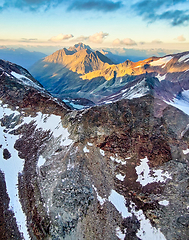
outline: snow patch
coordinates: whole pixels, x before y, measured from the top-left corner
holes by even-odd
[[[121,214],[123,218],[127,218],[127,217],[131,216],[131,213],[128,212],[128,209],[125,204],[126,202],[124,197],[116,192],[115,190],[111,190],[110,197],[109,195],[108,200],[107,198],[103,198],[99,195],[97,190],[95,186],[93,185],[92,185],[97,195],[97,198],[101,205],[102,206],[107,200],[110,201],[115,207],[120,214]]]
[[[187,150],[183,150],[183,154],[185,154],[185,155],[189,153],[189,149],[185,149]]]
[[[100,150],[100,154],[103,156],[105,156],[105,151],[101,149]]]
[[[90,146],[93,146],[93,144],[88,142],[86,143]]]
[[[44,166],[44,164],[46,161],[47,160],[40,155],[39,159],[38,160],[37,167],[40,168],[43,164]]]
[[[184,99],[189,99],[189,90],[184,90],[183,92],[182,90],[182,95]],[[188,68],[188,70],[189,70],[189,69]]]
[[[126,202],[124,196],[123,196],[119,194],[114,190],[111,190],[111,193],[109,197],[108,198],[108,199],[115,207],[122,216],[124,218],[128,218],[126,217],[132,216],[132,214],[128,212],[128,210],[125,204],[126,204]]]
[[[67,146],[74,142],[70,139],[69,140],[69,135],[70,135],[67,129],[62,126],[62,124],[61,117],[53,114],[52,115],[44,114],[40,113],[42,112],[38,112],[36,117],[25,117],[24,120],[25,123],[30,123],[31,121],[35,121],[36,127],[39,128],[43,129],[44,131],[48,131],[50,130],[55,138],[59,138],[61,145],[66,146]]]
[[[159,60],[155,60],[149,64],[152,66],[158,66],[165,65],[174,57],[170,56],[166,56],[168,57],[160,58]]]
[[[34,82],[30,79],[23,75],[19,74],[15,72],[11,72],[11,75],[18,79],[21,83],[27,86],[30,86],[36,88],[40,90],[43,90],[43,88]]]
[[[123,234],[119,226],[116,228],[116,235],[120,240],[124,240],[125,238],[125,234]]]
[[[188,54],[186,55],[185,55],[179,58],[178,62],[181,62],[187,59],[188,57],[189,59],[189,54]]]
[[[154,226],[153,228],[150,222],[148,218],[147,220],[142,210],[137,211],[133,208],[132,207],[132,212],[137,218],[140,223],[140,228],[137,232],[136,236],[142,240],[152,240],[150,239],[157,240],[166,240],[165,236],[161,233],[160,229],[156,229]]]
[[[167,206],[169,205],[169,201],[165,200],[160,201],[158,202],[160,205]]]
[[[117,154],[115,159],[113,156],[110,156],[110,158],[111,160],[116,162],[117,163],[121,163],[123,165],[127,164],[126,163],[126,161],[123,161],[117,157]],[[127,159],[129,159],[128,157]]]
[[[161,76],[159,73],[156,77],[156,79],[157,77],[159,81],[161,81],[165,80],[166,76],[166,74]]]
[[[144,79],[135,85],[131,87],[128,91],[123,94],[122,98],[130,99],[139,98],[145,95],[146,95],[149,90],[149,89],[146,85],[146,78],[144,78]]]
[[[83,149],[84,154],[85,153],[89,152],[89,149],[85,146]]]
[[[165,172],[159,169],[160,170],[156,170],[150,171],[150,169],[147,162],[149,161],[147,157],[143,158],[145,159],[141,159],[141,164],[135,168],[138,176],[137,182],[140,182],[141,185],[144,186],[150,183],[159,182],[164,183],[168,178],[171,179],[171,177],[167,171]]]
[[[165,101],[164,99],[164,102],[168,104],[169,105],[170,105],[179,109],[188,115],[189,115],[189,102],[184,100],[183,98],[181,99],[175,98],[174,100],[170,101]],[[187,93],[185,91],[185,94],[183,91],[182,95],[184,94],[186,96]]]
[[[102,103],[108,104],[111,104],[113,102],[111,101],[106,101]]]
[[[98,201],[99,201],[101,206],[108,200],[106,198],[102,198],[98,193],[97,188],[93,185],[92,185],[96,193]]]
[[[121,181],[124,181],[125,176],[121,175],[122,174],[117,174],[116,177],[118,179]]]

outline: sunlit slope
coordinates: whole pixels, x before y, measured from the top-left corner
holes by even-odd
[[[86,79],[90,80],[96,77],[103,77],[107,80],[110,80],[116,76],[117,77],[122,77],[126,75],[138,75],[146,73],[156,72],[163,75],[169,72],[169,73],[180,72],[186,71],[188,69],[189,61],[187,61],[189,58],[189,54],[185,53],[182,55],[183,54],[178,54],[166,56],[161,58],[156,57],[152,57],[142,61],[136,62],[134,62],[127,60],[123,63],[110,65],[106,69],[102,69],[87,73],[81,77],[83,78],[81,79]]]

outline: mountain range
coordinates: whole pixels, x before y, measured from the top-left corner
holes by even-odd
[[[137,62],[143,60],[144,60],[152,56],[162,57],[168,54],[172,54],[177,53],[180,51],[178,50],[169,50],[158,48],[160,49],[149,49],[123,48],[114,47],[112,48],[99,49],[100,53],[101,52],[109,58],[114,62],[118,64],[118,63],[122,63],[126,60],[128,59],[133,62]]]
[[[25,68],[0,59],[0,130],[1,134],[0,145],[0,235],[2,240],[8,239],[43,240],[52,239],[109,240],[144,240],[159,239],[168,240],[187,239],[189,235],[189,203],[188,199],[189,193],[189,127],[188,89],[189,53],[182,53],[159,58],[153,57],[137,63],[127,61],[119,65],[115,64],[98,52],[94,52],[86,46],[80,44],[70,49],[63,49],[39,62],[39,68],[47,77],[56,73],[57,82],[49,77],[47,90]],[[59,80],[59,86],[65,87],[64,95],[53,93],[68,99],[72,96],[85,97],[86,106],[91,98],[96,103],[80,110],[73,109],[74,105],[70,107],[59,99],[52,96],[50,92]],[[83,83],[85,84],[85,94],[82,87],[79,91],[75,86]],[[86,77],[97,73],[102,76],[90,79]],[[80,98],[69,103],[84,104]],[[92,93],[91,85],[96,92]],[[78,61],[73,62],[77,55]]]
[[[32,51],[32,52],[27,50],[23,48],[16,48],[18,49],[4,47],[0,47],[0,59],[6,60],[17,64],[22,66],[27,69],[33,65],[34,63],[43,58],[47,55],[45,54],[40,52]]]
[[[103,54],[97,51],[93,52],[90,47],[80,43],[71,48],[59,50],[53,54],[48,56],[31,67],[30,70],[33,76],[54,96],[63,99],[67,97],[72,98],[86,98],[92,101],[96,104],[100,103],[105,98],[122,91],[127,92],[132,85],[145,79],[153,90],[156,95],[162,99],[169,100],[171,93],[172,95],[178,94],[183,90],[187,90],[189,86],[187,80],[189,76],[188,68],[189,66],[189,52],[167,55],[163,57],[151,57],[139,62],[132,62],[129,60],[119,64],[115,64]]]

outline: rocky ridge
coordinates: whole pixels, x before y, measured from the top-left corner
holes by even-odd
[[[74,239],[154,239],[158,238],[171,240],[175,239],[187,239],[189,233],[188,200],[189,188],[188,181],[189,159],[189,135],[188,131],[189,119],[188,115],[182,111],[157,98],[149,91],[145,95],[124,99],[83,110],[71,110],[65,104],[54,98],[24,69],[16,65],[2,61],[0,76],[0,111],[1,133],[0,152],[1,156],[0,165],[1,172],[0,177],[2,184],[0,199],[4,204],[1,208],[1,226],[0,230],[5,239]],[[13,223],[11,227],[6,224],[9,218]],[[8,236],[11,231],[12,237]]]

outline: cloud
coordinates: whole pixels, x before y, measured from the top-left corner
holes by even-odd
[[[121,40],[117,38],[117,40],[116,38],[113,42],[113,45],[116,46],[121,45]]]
[[[121,40],[117,38],[117,39],[114,40],[113,43],[114,46],[118,46],[123,45],[132,46],[137,45],[135,41],[129,38],[124,38],[126,39]]]
[[[8,0],[10,1],[5,1],[4,4],[0,4],[0,11],[11,8],[15,8],[19,9],[23,11],[27,10],[32,11],[37,11],[41,9],[45,11],[51,9],[49,8],[54,8],[62,4],[69,4],[70,6],[70,1],[68,0]],[[74,0],[71,0],[71,4],[73,1]]]
[[[151,42],[151,43],[155,44],[159,44],[164,43],[158,39],[156,39]]]
[[[173,11],[167,11],[160,15],[159,18],[159,19],[164,20],[169,20],[171,21],[171,25],[174,26],[182,25],[187,24],[188,26],[189,22],[189,11],[180,10],[177,10]]]
[[[127,45],[132,45],[130,46],[136,45],[136,42],[133,40],[129,38],[126,38],[122,40],[122,44]]]
[[[172,26],[187,25],[189,24],[189,11],[184,9],[189,9],[189,1],[187,0],[152,0],[154,1],[148,0],[139,0],[138,2],[132,5],[132,9],[136,12],[136,14],[143,17],[143,19],[149,22],[153,22],[159,20],[165,20],[169,22]],[[181,8],[180,9],[180,10],[177,9]]]
[[[83,36],[78,37],[75,39],[73,39],[73,41],[82,42],[82,41],[86,41],[90,38],[86,36],[81,35]]]
[[[45,7],[46,9],[55,4],[52,4],[52,1],[44,0],[12,0],[10,1],[5,1],[5,3],[4,4],[0,6],[0,9],[1,11],[9,8],[17,8],[21,10],[23,10],[27,9],[31,11],[36,11],[41,7]],[[57,0],[54,2],[58,2]]]
[[[105,12],[109,12],[114,11],[120,9],[123,5],[121,1],[113,2],[115,1],[107,0],[86,0],[82,1],[77,0],[73,2],[68,8],[69,11],[74,10],[83,10],[88,11],[92,10]]]
[[[181,36],[178,36],[175,40],[183,42],[184,41],[186,41],[186,39],[183,35],[179,35]]]
[[[65,35],[61,33],[62,34],[56,35],[58,36],[53,36],[53,37],[49,39],[49,41],[56,42],[60,42],[60,41],[69,39],[75,37],[71,34],[67,34]]]
[[[90,42],[97,43],[102,43],[105,37],[106,37],[110,34],[106,33],[103,33],[101,30],[101,32],[93,34],[94,35],[89,36],[89,38],[88,38]]]
[[[26,38],[21,38],[20,42],[26,42],[37,41],[39,39],[35,38],[28,38],[30,39]]]
[[[21,10],[37,11],[42,8],[45,11],[51,8],[57,7],[58,6],[62,4],[66,5],[68,11],[76,10],[80,11],[82,10],[87,11],[94,10],[92,11],[97,11],[108,12],[115,11],[123,6],[122,2],[120,1],[114,2],[116,1],[110,0],[80,0],[82,1],[76,0],[11,0],[9,1],[5,1],[5,3],[4,4],[0,4],[0,11],[2,11],[9,8],[17,8]]]
[[[105,38],[106,37],[110,34],[106,33],[105,33],[101,31],[101,32],[93,34],[94,35],[87,36],[83,36],[83,35],[76,38],[74,38],[69,42],[86,42],[84,41],[95,43],[102,43]]]

